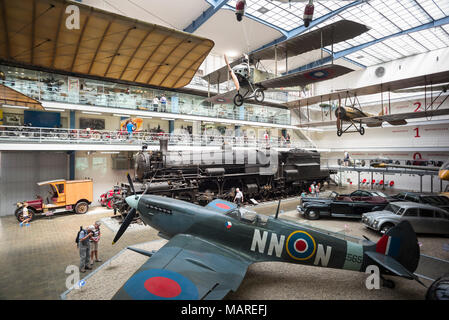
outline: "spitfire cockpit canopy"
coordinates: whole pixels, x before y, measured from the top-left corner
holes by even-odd
[[[230,210],[226,214],[239,220],[243,222],[253,224],[253,223],[264,224],[267,222],[268,218],[267,216],[257,214],[255,211],[245,208],[241,207]]]

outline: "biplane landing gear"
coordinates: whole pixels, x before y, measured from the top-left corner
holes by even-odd
[[[364,127],[360,127],[359,132],[361,135],[364,135],[365,131]]]
[[[258,88],[254,91],[254,99],[258,102],[263,102],[264,100],[264,91],[262,89]]]
[[[343,122],[339,119],[337,119],[337,136],[341,137],[343,133],[350,132],[359,132],[361,136],[365,134],[365,130],[361,123],[358,125],[351,120],[349,120],[350,124],[344,129],[343,128]],[[350,127],[351,129],[352,127],[356,130],[349,131]]]
[[[238,92],[235,96],[233,101],[236,106],[242,106],[244,101],[244,97],[239,93]]]

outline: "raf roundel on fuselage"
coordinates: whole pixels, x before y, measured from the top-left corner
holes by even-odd
[[[206,207],[220,213],[224,213],[236,208],[237,207],[236,204],[220,199],[216,199],[216,200],[211,201]]]

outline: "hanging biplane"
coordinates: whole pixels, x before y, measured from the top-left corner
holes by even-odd
[[[227,57],[225,55],[226,66],[219,69],[203,77],[210,85],[219,85],[223,82],[233,80],[236,89],[208,98],[204,101],[219,104],[226,104],[233,103],[237,106],[241,106],[246,101],[253,98],[258,102],[262,102],[264,98],[264,91],[269,89],[295,87],[299,86],[303,87],[312,83],[332,79],[353,71],[353,70],[340,65],[330,64],[289,74],[287,69],[284,75],[277,77],[277,60],[286,58],[286,67],[289,58],[317,49],[323,48],[330,45],[353,38],[369,30],[367,26],[347,20],[341,20],[323,27],[259,50],[252,53],[229,64]],[[259,70],[260,60],[275,60],[275,75]]]
[[[290,109],[308,107],[318,103],[323,109],[333,105],[331,101],[337,101],[335,109],[335,120],[332,119],[332,112],[329,121],[310,122],[300,123],[297,127],[315,127],[331,125],[335,123],[337,128],[337,135],[340,136],[346,132],[359,132],[362,136],[365,132],[363,125],[370,127],[381,127],[384,122],[397,126],[407,124],[407,119],[449,115],[449,108],[439,108],[448,98],[448,95],[442,96],[447,90],[449,86],[447,82],[449,78],[449,71],[445,71],[436,73],[404,79],[397,80],[348,90],[340,90],[327,94],[310,97],[286,103],[286,106]],[[433,92],[438,89],[440,93],[431,96],[423,111],[391,114],[391,109],[390,98],[385,102],[382,94],[393,92],[409,92],[424,91],[427,97],[427,92]],[[376,94],[381,92],[381,112],[377,115],[363,111],[358,99],[359,96]],[[343,129],[344,123],[348,123],[347,127]],[[442,100],[437,103],[436,102],[441,96]],[[356,131],[348,131],[353,127]],[[384,103],[388,103],[385,109]]]

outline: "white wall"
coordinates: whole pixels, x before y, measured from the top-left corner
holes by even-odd
[[[75,155],[75,179],[80,179],[89,178],[93,179],[93,201],[92,205],[99,205],[98,200],[101,194],[109,190],[118,183],[125,182],[127,181],[126,175],[129,171],[132,177],[134,171],[133,168],[126,170],[113,170],[112,156],[116,156],[116,154],[103,154],[99,151],[95,152],[91,152],[77,151]]]
[[[68,155],[64,152],[33,152],[29,151],[7,152],[0,152],[0,216],[9,215],[13,215],[16,208],[15,205],[17,202],[35,199],[35,195],[39,193],[45,200],[47,189],[44,187],[41,188],[37,186],[36,182],[58,179],[64,179],[68,178]]]
[[[402,79],[449,70],[449,47],[424,53],[369,67],[358,71],[352,72],[340,77],[330,80],[318,83],[313,86],[314,94],[324,94],[332,91],[344,89],[350,89],[379,83]],[[379,78],[375,75],[375,69],[382,65],[385,69],[385,73],[383,77]]]

